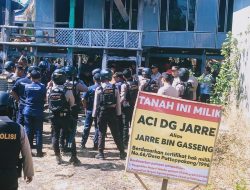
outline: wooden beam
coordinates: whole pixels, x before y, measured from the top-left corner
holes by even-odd
[[[125,23],[126,22],[130,19],[129,18],[128,14],[126,10],[126,9],[121,0],[114,0],[114,2],[116,5]]]

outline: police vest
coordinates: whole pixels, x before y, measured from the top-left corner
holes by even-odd
[[[19,77],[12,77],[8,79],[7,82],[8,88],[8,92],[12,92],[11,91],[16,81]]]
[[[51,93],[50,93],[48,98],[49,108],[54,114],[61,113],[69,113],[70,111],[70,107],[68,102],[67,101],[65,96],[67,89],[63,88],[59,88],[57,87],[53,89],[52,89]]]
[[[189,100],[193,100],[193,93],[191,89],[192,89],[192,84],[188,82],[182,82],[178,84],[181,85],[182,85],[184,89],[183,94],[181,94],[181,98],[184,99]]]
[[[0,117],[0,155],[1,153],[0,160],[0,170],[3,169],[16,169],[18,164],[19,156],[21,148],[20,135],[20,126],[16,123],[12,121],[4,121],[3,117]]]
[[[159,88],[158,83],[157,85],[156,81],[150,79],[145,86],[143,90],[144,91],[146,92],[157,93],[157,92]]]
[[[114,85],[111,86],[113,87],[108,87],[108,86],[104,88],[102,87],[100,87],[101,92],[100,99],[100,106],[103,108],[111,106],[116,105],[116,98],[115,94],[116,86]]]
[[[134,106],[137,98],[139,88],[138,87],[138,82],[136,81],[130,81],[126,82],[127,89],[126,98],[126,99],[132,107]]]
[[[8,88],[8,76],[4,74],[1,74],[0,77],[0,91],[2,91],[7,92]]]

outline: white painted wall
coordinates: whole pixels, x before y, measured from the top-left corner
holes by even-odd
[[[247,116],[250,120],[250,4],[250,0],[235,0],[234,10],[233,21],[233,27],[232,31],[235,38],[236,37],[239,43],[238,47],[239,47],[241,53],[240,66],[240,76],[242,88],[243,89],[242,94],[244,97],[241,106],[245,112]],[[249,31],[247,34],[245,31]]]

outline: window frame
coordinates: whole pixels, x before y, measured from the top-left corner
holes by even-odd
[[[225,17],[223,29],[223,31],[219,31],[220,14],[220,4],[221,0],[218,0],[217,16],[217,32],[220,33],[227,33],[228,31],[227,32],[228,25],[228,21],[229,5],[229,1],[232,1],[230,0],[225,0],[226,2],[225,11],[225,15],[224,15]]]
[[[189,1],[191,0],[186,0],[187,10],[186,18],[186,22],[184,23],[186,23],[185,30],[183,31],[177,31],[179,30],[173,31],[171,30],[170,32],[188,32],[192,31],[191,32],[196,30],[197,12],[197,0],[195,0],[195,16],[194,21],[195,19],[194,28],[193,30],[189,30],[189,23],[190,11],[189,13],[190,9],[190,3]],[[159,31],[165,31],[169,32],[169,16],[170,17],[169,13],[170,13],[169,9],[169,5],[171,0],[165,0],[167,1],[166,16],[166,28],[165,30],[161,30],[161,26],[159,26]],[[160,2],[160,3],[159,19],[161,19],[162,4],[161,6],[161,4],[162,0]],[[161,24],[161,21],[159,21],[159,24]]]

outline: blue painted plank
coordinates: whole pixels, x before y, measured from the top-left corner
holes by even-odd
[[[217,30],[217,16],[218,4],[218,0],[197,0],[196,11],[197,9],[196,22],[196,31],[207,32],[216,32]]]
[[[86,0],[88,1],[84,1],[84,25],[83,23],[84,28],[103,28],[104,24],[103,22],[103,18],[104,12],[103,14],[105,3],[105,1],[103,0]]]

